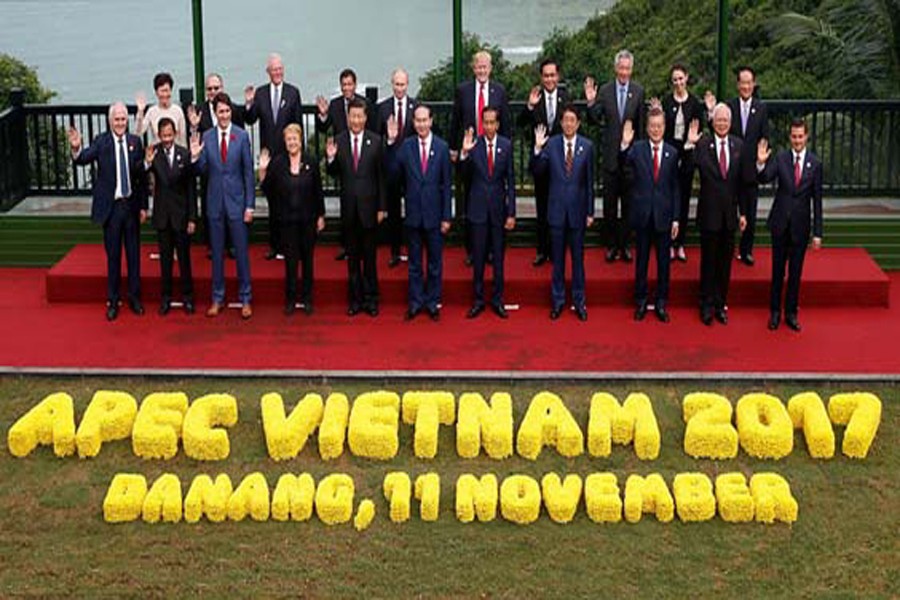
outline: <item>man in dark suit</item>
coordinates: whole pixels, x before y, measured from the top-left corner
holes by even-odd
[[[417,104],[416,100],[408,96],[408,73],[403,69],[396,69],[392,74],[392,95],[378,104],[377,110],[378,126],[378,133],[386,140],[388,123],[392,119],[396,121],[398,133],[398,142],[402,142],[406,138],[415,134],[412,117]],[[387,185],[387,233],[391,249],[391,256],[387,265],[392,268],[399,264],[403,234],[402,219],[402,202],[403,192],[402,181],[396,178],[389,178]]]
[[[623,165],[630,196],[630,225],[636,234],[635,309],[634,318],[639,321],[644,319],[648,306],[648,272],[651,243],[656,247],[657,285],[655,311],[657,318],[664,323],[670,320],[667,309],[671,258],[670,254],[671,242],[677,237],[679,228],[678,218],[680,205],[679,182],[679,163],[677,149],[663,141],[666,117],[660,105],[650,108],[647,117],[647,127],[648,139],[632,143],[635,134],[629,121],[625,123],[621,144]]]
[[[249,136],[245,131],[231,123],[231,98],[221,91],[215,98],[217,126],[204,134],[201,140],[196,134],[191,141],[191,159],[197,171],[208,176],[208,206],[213,257],[212,302],[206,314],[210,317],[219,316],[225,305],[224,254],[224,231],[226,227],[230,230],[235,247],[242,318],[246,320],[252,317],[252,296],[248,250],[248,225],[252,222],[255,205],[255,176]]]
[[[823,168],[821,161],[807,149],[808,126],[805,120],[800,119],[792,122],[790,130],[791,149],[782,151],[771,162],[767,139],[759,141],[757,156],[758,179],[762,183],[778,182],[774,201],[767,220],[772,239],[772,276],[769,329],[777,329],[781,316],[781,301],[786,265],[788,272],[788,283],[784,304],[786,325],[796,332],[801,330],[798,318],[799,288],[805,254],[810,234],[810,223],[812,219],[813,250],[821,249],[823,232],[822,202]]]
[[[727,295],[733,258],[735,229],[745,230],[747,222],[740,193],[744,172],[742,164],[744,148],[743,142],[736,136],[729,134],[731,126],[731,110],[726,104],[720,103],[712,110],[714,135],[700,135],[699,124],[692,123],[684,151],[693,153],[693,162],[700,175],[700,187],[697,210],[697,221],[701,239],[700,318],[705,325],[711,325],[714,317],[723,325],[727,324]]]
[[[468,130],[462,144],[460,159],[471,183],[467,219],[472,236],[474,301],[466,317],[475,319],[484,309],[484,273],[489,241],[493,268],[493,293],[490,306],[500,318],[509,318],[503,302],[504,275],[504,254],[505,230],[514,229],[516,211],[514,161],[511,139],[496,134],[499,127],[499,108],[488,106],[482,112],[484,135],[476,138],[472,129]]]
[[[259,136],[261,149],[267,149],[272,157],[285,153],[283,129],[292,122],[302,126],[301,94],[298,88],[284,81],[284,68],[281,57],[277,54],[269,54],[266,69],[270,82],[254,89],[249,85],[245,90],[245,123],[250,126],[259,121]],[[282,254],[280,236],[281,227],[280,208],[276,200],[267,198],[269,213],[269,250],[266,255],[266,260],[271,260]]]
[[[552,137],[548,141],[546,128],[541,125],[535,130],[535,148],[530,167],[537,177],[545,175],[549,178],[548,220],[551,233],[551,256],[553,264],[550,319],[558,319],[565,305],[565,249],[568,244],[572,262],[572,298],[578,318],[582,321],[587,321],[585,298],[584,239],[586,228],[593,224],[595,207],[593,187],[595,159],[593,145],[586,137],[577,135],[580,119],[577,109],[571,103],[562,109],[561,125],[562,133]]]
[[[366,129],[366,104],[362,100],[354,99],[350,102],[348,114],[348,129],[333,139],[329,139],[326,146],[327,172],[341,181],[341,204],[342,226],[347,247],[348,269],[348,316],[354,316],[363,310],[373,317],[378,315],[378,290],[376,256],[376,227],[386,216],[386,180],[383,174],[383,160],[382,137]]]
[[[439,320],[439,305],[441,298],[443,237],[450,229],[452,216],[451,197],[451,177],[449,147],[447,143],[432,133],[432,112],[429,106],[420,103],[414,112],[414,125],[417,136],[411,136],[401,143],[396,142],[398,132],[395,121],[388,129],[388,165],[405,184],[406,198],[405,226],[408,240],[409,260],[409,276],[408,309],[404,319],[413,320],[424,307],[433,321]],[[423,283],[422,259],[423,245],[427,248],[427,280]]]
[[[177,251],[184,309],[189,315],[194,313],[193,287],[190,252],[190,236],[194,234],[197,218],[197,210],[189,150],[175,143],[175,123],[164,116],[158,123],[159,144],[148,146],[143,164],[154,180],[152,223],[158,234],[161,275],[161,300],[159,315],[166,315],[171,308],[172,289],[173,253]]]
[[[593,78],[587,77],[584,87],[589,119],[593,122],[598,122],[602,119],[605,125],[603,136],[604,228],[607,248],[606,257],[608,263],[620,258],[630,263],[632,257],[629,247],[628,213],[629,207],[624,178],[618,158],[624,123],[631,120],[634,131],[643,133],[644,105],[644,89],[631,79],[634,59],[629,50],[621,50],[616,55],[614,62],[616,78],[600,87],[599,92]]]
[[[449,142],[452,162],[457,160],[464,132],[471,128],[479,136],[484,134],[483,123],[481,112],[485,106],[496,106],[500,111],[499,135],[511,138],[512,122],[505,88],[500,84],[490,80],[492,69],[492,58],[489,52],[482,50],[473,55],[472,67],[474,78],[464,82],[456,89],[451,117]],[[458,207],[458,217],[465,218],[469,192],[469,182],[462,173],[462,206]],[[467,254],[466,263],[471,265],[471,237],[467,231],[464,236]]]
[[[567,105],[569,101],[567,91],[558,87],[559,77],[559,68],[554,59],[546,59],[540,63],[541,85],[532,89],[526,106],[519,116],[519,124],[527,127],[532,134],[537,125],[543,125],[550,136],[561,134],[560,122],[561,108]],[[550,259],[550,238],[547,214],[549,182],[546,177],[536,177],[534,181],[537,227],[536,257],[532,265],[540,266]]]
[[[76,165],[87,165],[97,162],[97,171],[93,183],[93,196],[91,210],[91,222],[103,226],[105,251],[107,256],[107,320],[117,319],[121,279],[121,254],[124,241],[128,276],[128,304],[133,313],[143,316],[144,312],[140,297],[140,225],[145,221],[148,207],[146,174],[142,164],[144,153],[141,138],[127,133],[128,115],[125,104],[115,103],[109,107],[108,117],[110,130],[100,135],[87,147],[83,149],[81,135],[75,128],[69,128],[68,135],[73,161]]]

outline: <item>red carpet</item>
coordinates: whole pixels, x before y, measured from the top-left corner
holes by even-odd
[[[889,280],[864,249],[829,249],[807,253],[801,299],[803,306],[887,306],[889,301]],[[47,277],[47,297],[52,302],[102,302],[106,295],[105,255],[101,245],[79,245],[51,269]],[[587,296],[589,307],[630,305],[633,297],[634,265],[620,262],[609,264],[603,261],[603,249],[593,248],[586,252]],[[506,258],[506,303],[541,308],[549,307],[550,265],[537,269],[532,267],[533,249],[512,248]],[[750,269],[735,261],[729,300],[732,306],[768,306],[771,257],[769,248],[759,248],[756,253],[757,265]],[[315,269],[315,302],[318,307],[334,304],[346,306],[346,263],[333,260],[336,248],[324,246],[317,249]],[[279,306],[283,303],[284,262],[263,260],[265,247],[256,246],[251,249],[251,273],[255,303]],[[471,270],[464,266],[462,248],[452,247],[445,250],[444,302],[451,306],[465,306],[471,302]],[[673,263],[670,302],[673,306],[693,307],[697,303],[699,275],[699,250],[689,249],[689,263]],[[382,299],[385,304],[406,302],[407,272],[405,264],[393,269],[387,269],[387,250],[382,247],[378,265]],[[145,246],[142,250],[143,296],[148,305],[159,299],[159,263],[148,258],[154,246]],[[203,304],[210,296],[211,263],[205,257],[205,249],[197,247],[192,256],[197,299]],[[236,299],[236,269],[234,261],[228,261],[226,268],[228,298]],[[651,261],[651,287],[655,274],[655,263]]]
[[[139,318],[124,309],[116,323],[105,322],[102,298],[89,304],[47,302],[45,290],[46,269],[0,269],[0,332],[0,367],[9,368],[161,370],[300,371],[311,373],[368,372],[378,375],[430,371],[474,371],[487,375],[529,371],[629,375],[637,376],[664,373],[709,376],[725,373],[770,375],[789,374],[900,374],[900,357],[895,342],[900,336],[900,272],[884,277],[895,307],[806,307],[801,311],[802,333],[766,330],[767,309],[733,303],[729,326],[703,327],[693,307],[673,307],[671,324],[662,325],[650,314],[643,323],[633,322],[629,306],[599,306],[599,300],[590,302],[590,321],[582,323],[569,313],[551,323],[543,300],[526,306],[504,322],[488,312],[473,322],[464,318],[468,302],[448,302],[437,324],[421,316],[411,324],[402,321],[403,305],[386,302],[379,318],[344,316],[343,302],[322,302],[313,316],[284,317],[277,306],[259,306],[252,320],[243,323],[235,310],[212,320],[198,314],[190,318],[177,310],[165,318],[156,315],[154,303],[147,301],[148,314]],[[764,265],[750,270],[735,265],[741,280],[763,278]],[[333,253],[328,249],[319,255],[330,261]],[[809,273],[823,266],[812,260]],[[387,277],[390,281],[399,277],[399,268]],[[593,251],[592,267],[600,267]]]

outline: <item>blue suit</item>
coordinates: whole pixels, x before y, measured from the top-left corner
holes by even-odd
[[[514,163],[512,144],[509,138],[497,135],[493,143],[493,168],[489,171],[487,138],[482,137],[477,140],[475,147],[462,162],[467,178],[470,182],[467,217],[472,237],[473,277],[475,305],[484,305],[484,271],[488,244],[490,243],[493,262],[493,288],[492,305],[503,306],[505,221],[509,217],[515,217],[516,209]]]
[[[203,148],[196,164],[197,170],[207,177],[207,209],[213,258],[212,297],[214,303],[225,304],[224,261],[225,227],[229,229],[235,249],[239,282],[239,299],[242,304],[249,304],[252,300],[248,250],[248,231],[243,219],[245,210],[255,208],[255,184],[253,160],[251,154],[249,136],[244,130],[232,124],[228,143],[227,158],[224,163],[221,158],[221,131],[217,126],[203,133]]]
[[[118,304],[121,281],[121,252],[124,241],[128,275],[128,298],[132,301],[140,300],[140,211],[148,208],[146,174],[143,166],[144,152],[140,137],[125,133],[125,141],[130,192],[127,198],[116,199],[117,177],[117,143],[113,134],[108,131],[96,137],[91,145],[83,149],[72,161],[77,165],[86,165],[97,162],[97,169],[93,179],[91,222],[103,226],[105,251],[107,256],[107,301],[113,306]]]
[[[571,175],[566,172],[566,148],[563,135],[555,135],[550,138],[540,153],[531,158],[531,167],[535,176],[549,178],[548,207],[548,222],[551,232],[551,255],[553,266],[551,297],[553,309],[561,309],[565,303],[565,248],[568,243],[572,261],[572,300],[576,307],[583,309],[585,305],[585,280],[583,252],[587,216],[594,217],[595,203],[593,183],[595,158],[593,144],[584,136],[576,135],[572,144],[573,160]]]
[[[648,289],[647,277],[651,242],[656,246],[657,272],[657,306],[664,309],[668,299],[670,272],[671,229],[680,212],[678,153],[674,147],[662,141],[658,149],[659,168],[658,179],[654,181],[653,149],[650,140],[641,140],[633,143],[631,147],[622,153],[623,168],[630,193],[629,225],[636,233],[635,300],[639,306],[647,303]]]
[[[410,312],[418,312],[424,306],[430,311],[436,311],[441,295],[443,237],[440,230],[441,222],[452,220],[451,203],[451,174],[448,144],[433,134],[425,174],[422,169],[420,138],[415,136],[406,139],[397,148],[391,147],[387,157],[390,170],[404,182],[406,192],[405,225],[409,240],[409,281],[408,302]],[[423,287],[422,258],[423,242],[427,247],[427,280]]]

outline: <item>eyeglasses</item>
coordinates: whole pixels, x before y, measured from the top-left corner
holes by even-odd
[[[207,86],[206,89],[208,91],[213,91],[220,90],[221,88],[221,86]]]

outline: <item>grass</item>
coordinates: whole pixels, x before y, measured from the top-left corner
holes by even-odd
[[[95,389],[122,389],[140,398],[151,391],[182,390],[193,398],[208,392],[230,392],[239,399],[240,421],[230,432],[232,453],[227,461],[201,464],[182,455],[169,462],[143,461],[132,454],[129,442],[108,443],[94,460],[58,459],[44,446],[25,459],[13,459],[3,443],[0,461],[0,595],[185,595],[226,596],[567,598],[604,596],[691,597],[895,597],[899,596],[900,518],[900,407],[895,386],[874,384],[856,385],[735,384],[643,383],[552,384],[584,428],[592,392],[608,390],[621,399],[630,391],[643,391],[651,396],[662,433],[661,458],[651,463],[639,462],[631,448],[615,447],[609,459],[565,459],[546,449],[535,463],[519,458],[462,460],[455,455],[454,427],[441,427],[438,456],[432,461],[417,460],[412,453],[412,427],[401,425],[401,451],[396,459],[384,464],[344,455],[331,463],[319,459],[314,439],[294,461],[276,463],[266,456],[258,400],[265,391],[280,391],[289,408],[305,391],[357,393],[367,390],[447,389],[454,392],[505,390],[514,394],[516,427],[539,384],[529,383],[358,381],[45,378],[0,377],[0,428],[3,432],[50,391],[66,391],[74,397],[79,420]],[[453,513],[455,479],[462,473],[530,474],[614,471],[623,487],[627,474],[660,472],[669,483],[677,472],[696,470],[710,474],[738,470],[748,474],[772,469],[786,476],[800,505],[799,521],[793,525],[728,524],[718,519],[700,524],[659,523],[650,515],[637,524],[597,525],[588,520],[582,503],[573,523],[564,526],[552,523],[544,512],[537,523],[522,528],[499,519],[489,524],[458,524]],[[373,498],[377,515],[369,530],[359,534],[349,525],[328,528],[315,519],[305,523],[252,522],[188,525],[104,524],[101,503],[114,473],[137,472],[151,480],[165,471],[179,475],[185,492],[194,474],[227,472],[235,483],[255,469],[264,473],[272,487],[282,472],[310,472],[317,480],[331,472],[346,472],[356,480],[356,501]],[[754,460],[742,453],[734,461],[695,460],[684,454],[680,401],[685,393],[702,389],[722,392],[734,402],[748,391],[769,391],[786,401],[795,392],[812,389],[823,396],[862,387],[881,396],[884,409],[879,433],[867,459],[859,462],[839,455],[829,461],[812,460],[798,432],[793,454],[780,462]],[[413,476],[432,470],[442,475],[441,517],[435,524],[419,521],[416,501],[410,522],[392,525],[380,486],[385,473],[401,469]],[[836,427],[838,446],[844,430]]]

